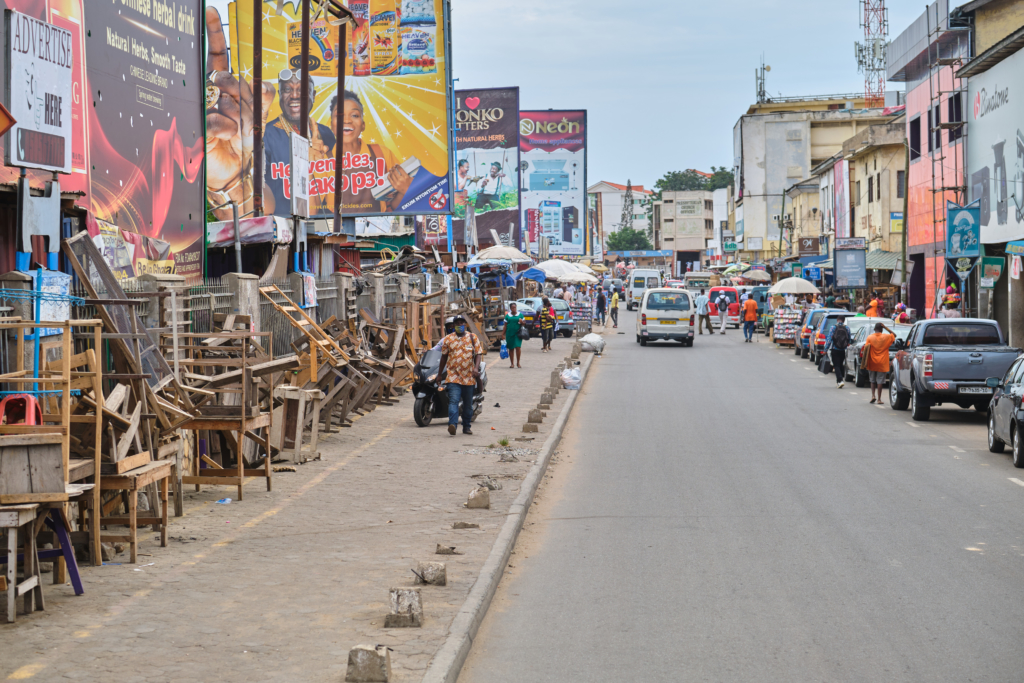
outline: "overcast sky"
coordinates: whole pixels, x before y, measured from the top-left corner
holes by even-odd
[[[650,186],[667,171],[732,165],[732,126],[755,98],[754,72],[762,55],[771,68],[766,87],[772,95],[796,96],[863,92],[863,80],[854,59],[854,42],[863,38],[858,0],[532,0],[452,0],[453,65],[457,88],[520,86],[522,109],[585,108],[589,113],[588,183],[604,180]],[[924,1],[889,0],[890,40],[901,32],[924,10]],[[226,0],[207,0],[225,15]]]

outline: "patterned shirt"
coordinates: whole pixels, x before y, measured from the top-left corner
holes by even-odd
[[[447,365],[447,382],[460,385],[473,385],[477,382],[473,375],[473,370],[475,369],[474,356],[483,354],[483,349],[476,335],[467,331],[465,335],[460,337],[454,332],[441,339],[441,348],[442,354],[448,356]]]

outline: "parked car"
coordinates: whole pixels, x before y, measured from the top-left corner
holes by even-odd
[[[874,332],[874,326],[878,321],[889,327],[899,340],[906,340],[912,326],[905,324],[894,324],[888,318],[854,318],[848,319],[847,323],[851,328],[852,338],[846,353],[846,379],[854,381],[856,386],[862,388],[869,385],[868,372],[862,368],[865,360],[864,353],[867,337]],[[890,367],[889,377],[891,378],[892,370],[895,366],[896,346],[895,342],[889,353]]]
[[[649,288],[656,288],[661,286],[661,275],[660,271],[649,269],[634,269],[629,275],[627,289],[626,304],[627,310],[635,310],[639,305],[644,291]]]
[[[828,335],[834,328],[840,317],[845,318],[846,325],[850,328],[852,346],[852,338],[864,327],[870,328],[866,335],[871,334],[875,324],[880,322],[892,329],[893,323],[889,318],[879,317],[857,317],[844,309],[829,309],[819,320],[818,326],[813,335],[815,343],[812,347],[810,355],[812,362],[817,364],[821,361]],[[829,372],[833,371],[829,361],[824,371]]]
[[[897,341],[897,367],[889,387],[890,406],[895,410],[905,410],[910,406],[914,421],[925,421],[929,419],[931,407],[951,403],[967,408],[973,405],[977,411],[987,411],[995,389],[987,384],[988,377],[1003,377],[1022,350],[1007,345],[999,325],[992,319],[928,319],[914,324],[905,342]]]
[[[618,278],[611,278],[603,281],[602,286],[609,296],[613,291],[618,293],[621,299],[623,296],[623,280]]]
[[[808,359],[810,352],[810,341],[817,325],[821,318],[827,311],[833,309],[817,308],[813,308],[805,312],[799,336],[795,341],[795,354]]]
[[[685,290],[665,287],[646,290],[640,304],[636,321],[636,341],[645,347],[649,341],[667,340],[680,342],[685,346],[692,346],[694,337],[695,317],[695,308],[690,293]]]
[[[991,452],[998,453],[1003,451],[1006,444],[1011,445],[1013,466],[1024,469],[1024,437],[1020,437],[1020,430],[1024,422],[1024,407],[1022,407],[1022,394],[1024,394],[1024,358],[1017,358],[1002,377],[987,378],[986,385],[994,391],[989,407],[988,426],[988,447]]]
[[[708,294],[710,301],[710,305],[709,310],[712,317],[718,317],[718,309],[716,301],[722,291],[730,301],[725,319],[727,323],[735,328],[739,328],[741,323],[740,318],[740,306],[738,302],[739,292],[736,287],[729,287],[722,286],[718,287],[713,287]]]
[[[571,337],[574,333],[574,321],[571,309],[568,303],[561,299],[549,299],[555,311],[559,324],[558,333],[566,337]],[[527,306],[535,311],[536,321],[536,327],[530,327],[531,336],[536,333],[539,337],[540,331],[540,314],[542,307],[542,299],[539,297],[531,297],[518,300],[518,304]]]

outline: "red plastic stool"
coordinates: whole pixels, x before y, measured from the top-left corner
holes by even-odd
[[[36,398],[27,394],[15,394],[3,398],[0,402],[0,424],[9,424],[39,425],[43,422],[41,409]]]

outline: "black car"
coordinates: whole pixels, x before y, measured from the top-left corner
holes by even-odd
[[[607,292],[609,297],[613,291],[618,293],[621,300],[623,297],[623,281],[618,278],[610,278],[602,282],[602,288]]]
[[[1006,372],[1002,378],[987,378],[987,386],[994,390],[988,410],[988,447],[991,452],[1001,453],[1007,443],[1011,444],[1013,465],[1018,468],[1024,468],[1024,440],[1020,435],[1020,430],[1024,422],[1024,408],[1022,408],[1022,393],[1024,393],[1024,358],[1017,358]]]

